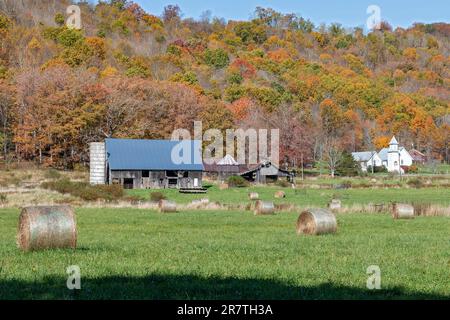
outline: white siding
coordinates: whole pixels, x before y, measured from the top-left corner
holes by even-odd
[[[368,164],[368,166],[372,166],[377,167],[382,166],[382,162],[380,157],[379,157],[378,153],[375,153],[373,157],[371,159]]]
[[[400,165],[405,166],[411,166],[413,164],[413,160],[411,156],[407,150],[403,148],[402,148],[401,152],[400,152],[402,164]]]

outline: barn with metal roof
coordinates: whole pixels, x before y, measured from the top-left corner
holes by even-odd
[[[155,140],[113,139],[106,139],[105,143],[91,143],[91,184],[121,184],[127,189],[150,189],[165,188],[194,189],[202,187],[202,177],[204,169],[202,159],[201,142],[188,140],[181,141]]]

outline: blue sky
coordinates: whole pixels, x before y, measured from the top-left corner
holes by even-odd
[[[205,0],[201,1],[195,0],[134,0],[151,13],[160,15],[166,5],[173,4],[178,4],[186,17],[198,18],[205,10],[210,10],[212,15],[228,19],[243,20],[249,19],[257,6],[270,7],[278,11],[286,13],[296,13],[310,19],[316,24],[338,22],[347,27],[365,26],[369,16],[366,12],[368,5],[378,5],[381,9],[381,17],[395,27],[407,27],[416,22],[430,23],[435,22],[450,22],[450,0],[333,0],[278,0],[274,1],[266,0]]]

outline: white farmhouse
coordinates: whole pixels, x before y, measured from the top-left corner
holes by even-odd
[[[383,166],[387,168],[388,172],[399,172],[404,173],[403,167],[410,167],[413,163],[413,159],[409,153],[405,148],[400,146],[395,137],[393,137],[389,144],[389,148],[382,149],[379,153],[379,157],[381,158]]]
[[[352,155],[355,161],[356,161],[360,164],[362,172],[367,172],[369,167],[378,167],[382,166],[382,161],[377,152],[375,151],[367,151],[365,152],[358,152],[352,153]]]

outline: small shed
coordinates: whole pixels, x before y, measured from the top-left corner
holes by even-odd
[[[250,168],[239,175],[251,182],[263,184],[270,182],[274,182],[279,180],[280,178],[285,179],[289,182],[294,182],[295,172],[290,171],[281,169],[273,164],[269,161],[265,161]]]
[[[411,149],[409,152],[412,158],[413,164],[418,164],[422,165],[426,163],[427,162],[427,158],[425,154],[415,149]]]

